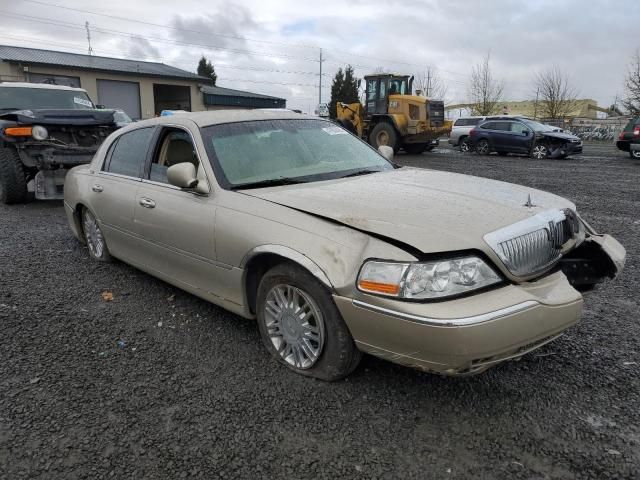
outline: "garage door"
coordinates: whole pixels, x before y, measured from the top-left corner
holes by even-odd
[[[140,95],[139,84],[136,82],[130,82],[107,80],[103,80],[97,79],[98,103],[108,108],[119,108],[125,111],[133,119],[141,119],[140,102]]]

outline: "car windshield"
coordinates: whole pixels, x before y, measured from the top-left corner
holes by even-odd
[[[210,126],[202,129],[207,149],[221,183],[228,188],[244,188],[293,183],[312,182],[394,169],[393,165],[369,146],[338,126],[326,120],[269,120],[234,123]]]
[[[14,87],[0,87],[0,111],[13,110],[56,109],[90,109],[94,108],[93,104],[85,92],[79,91],[44,88]]]
[[[540,123],[535,121],[524,119],[522,119],[522,123],[523,122],[532,129],[536,132],[545,132],[552,131],[556,128],[551,126]]]

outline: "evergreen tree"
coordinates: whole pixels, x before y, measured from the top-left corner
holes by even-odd
[[[204,77],[210,78],[214,86],[216,85],[217,75],[214,68],[213,64],[205,58],[204,54],[200,60],[198,64],[197,70],[197,74]]]
[[[344,71],[340,67],[333,79],[331,87],[331,96],[329,106],[330,118],[335,119],[337,114],[336,111],[336,105],[338,101],[343,101],[341,97],[343,87],[344,83]]]
[[[337,102],[341,102],[347,104],[359,102],[359,94],[358,90],[359,84],[359,80],[354,75],[354,70],[349,64],[344,70],[340,68],[334,77],[331,87],[331,97],[329,105],[330,118],[335,119],[337,115]]]

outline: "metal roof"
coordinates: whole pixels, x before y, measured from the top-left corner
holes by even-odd
[[[75,68],[85,70],[113,72],[131,75],[137,75],[157,77],[168,77],[177,79],[210,82],[208,78],[161,63],[98,56],[12,46],[0,45],[0,60],[12,63],[21,63],[27,65],[42,65]]]
[[[67,86],[46,84],[38,83],[14,82],[0,82],[0,87],[5,88],[20,88],[43,89],[47,89],[60,90],[86,92],[86,90],[82,88],[71,87]]]
[[[206,94],[224,96],[228,96],[250,98],[257,98],[275,100],[284,100],[284,99],[277,97],[259,94],[216,86],[207,86],[201,86],[201,91]]]
[[[232,89],[214,86],[201,86],[201,90],[203,94],[205,105],[230,106],[250,108],[286,108],[286,100],[281,98]]]

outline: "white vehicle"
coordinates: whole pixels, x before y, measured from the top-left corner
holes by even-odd
[[[328,104],[324,103],[322,103],[318,105],[317,111],[317,115],[320,117],[328,117],[330,116]]]

